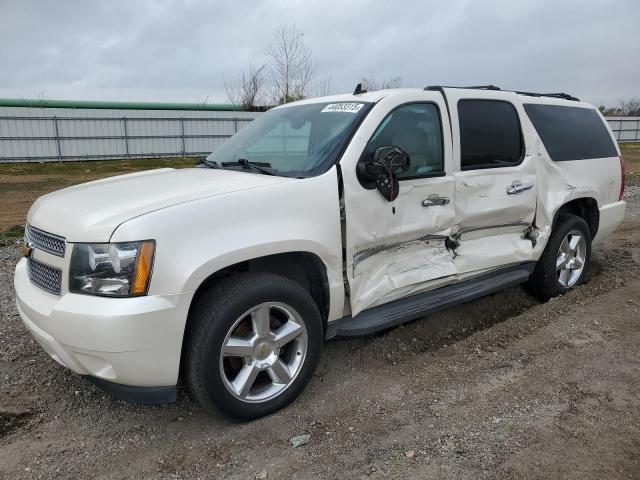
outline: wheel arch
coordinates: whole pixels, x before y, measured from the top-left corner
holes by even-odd
[[[182,350],[184,356],[184,343],[188,336],[190,326],[191,311],[205,292],[215,284],[233,275],[245,272],[269,272],[288,278],[299,284],[309,292],[318,306],[323,322],[323,328],[326,333],[330,296],[330,291],[327,267],[317,254],[305,251],[293,251],[289,252],[276,253],[244,260],[224,267],[212,273],[202,280],[196,289],[191,301],[184,330]]]
[[[557,210],[554,216],[552,226],[555,228],[560,218],[564,215],[575,215],[585,220],[589,228],[589,231],[592,239],[596,237],[599,225],[599,210],[597,202],[593,197],[581,197],[565,203]]]

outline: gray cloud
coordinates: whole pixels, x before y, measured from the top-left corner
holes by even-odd
[[[296,24],[314,53],[317,79],[331,75],[336,91],[350,91],[361,76],[374,74],[378,79],[402,76],[404,86],[483,84],[492,83],[507,88],[538,91],[566,91],[594,103],[616,103],[620,98],[640,95],[640,1],[618,0],[609,2],[492,0],[455,2],[441,1],[379,1],[351,0],[347,2],[277,0],[258,2],[115,0],[109,2],[0,0],[1,21],[0,36],[0,96],[11,98],[50,98],[167,101],[225,101],[221,79],[233,77],[250,62],[265,62],[264,49],[275,27],[282,24]]]

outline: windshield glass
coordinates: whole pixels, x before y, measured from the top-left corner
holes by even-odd
[[[206,160],[221,165],[226,162],[237,163],[239,159],[264,165],[269,164],[269,169],[278,175],[304,177],[320,174],[336,161],[353,131],[370,108],[371,103],[363,102],[333,102],[308,104],[274,109],[262,114],[232,137],[214,152]]]

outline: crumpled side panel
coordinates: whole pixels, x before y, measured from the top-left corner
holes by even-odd
[[[456,251],[457,255],[454,261],[457,272],[467,272],[488,269],[513,263],[525,262],[531,260],[532,250],[532,245],[531,241],[524,239],[523,234],[524,229],[521,228],[511,233],[502,233],[498,235],[473,239],[463,237]]]
[[[352,282],[351,291],[351,301],[352,311],[354,315],[366,308],[393,300],[388,296],[401,289],[437,278],[452,275],[457,272],[453,263],[453,252],[446,249],[443,237],[432,239],[420,239],[388,246],[371,254],[365,251],[354,257],[353,268],[353,276],[356,281]]]
[[[535,187],[516,196],[506,196],[506,187],[515,180],[535,182],[535,166],[528,166],[528,171],[524,170],[519,173],[503,172],[493,169],[492,171],[484,170],[483,173],[471,172],[469,176],[456,175],[456,221],[465,227],[493,225],[509,222],[521,221],[530,223],[533,218],[536,196]]]
[[[604,159],[595,159],[572,161],[555,162],[550,159],[541,141],[537,139],[538,157],[538,175],[541,180],[538,191],[536,221],[538,238],[534,251],[534,258],[538,260],[544,249],[551,232],[555,213],[565,204],[573,200],[583,198],[592,198],[596,201],[599,208],[603,206],[617,201],[620,187],[619,159],[615,157]]]
[[[403,181],[399,197],[392,203],[388,202],[376,191],[368,191],[359,187],[345,190],[347,204],[346,217],[347,244],[346,249],[347,271],[350,289],[351,310],[354,315],[365,309],[385,300],[387,295],[400,288],[416,283],[420,283],[454,273],[452,261],[453,253],[447,250],[444,243],[454,222],[454,186],[452,177],[434,178]],[[450,204],[434,207],[423,207],[422,202],[433,194],[451,199]]]

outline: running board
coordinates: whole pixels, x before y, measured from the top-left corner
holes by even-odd
[[[338,336],[357,336],[371,334],[455,305],[461,304],[500,290],[512,286],[525,282],[533,271],[536,262],[528,262],[493,271],[456,284],[446,286],[404,298],[363,311],[355,317],[349,315],[330,323],[327,328],[326,337],[328,339]]]

